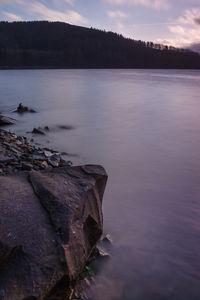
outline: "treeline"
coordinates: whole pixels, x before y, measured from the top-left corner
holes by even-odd
[[[71,25],[66,23],[42,21],[36,21],[32,22],[0,22],[0,68],[183,68],[200,69],[200,55],[189,50],[179,49],[149,42],[138,41],[124,37],[117,33]]]

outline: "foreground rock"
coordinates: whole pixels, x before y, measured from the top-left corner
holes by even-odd
[[[0,218],[1,222],[0,241],[0,292],[5,295],[3,299],[8,300],[35,299],[68,299],[67,291],[71,283],[78,278],[79,274],[83,271],[86,262],[95,245],[102,233],[102,215],[101,204],[107,178],[105,171],[101,166],[88,165],[79,167],[65,167],[42,171],[21,172],[15,175],[0,177]]]
[[[2,115],[0,115],[0,126],[13,125],[14,125],[18,122],[16,120]]]

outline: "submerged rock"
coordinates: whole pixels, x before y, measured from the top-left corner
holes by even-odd
[[[33,134],[45,135],[44,131],[40,128],[34,128],[32,131]]]
[[[74,129],[74,126],[70,125],[58,125],[58,128],[61,129],[66,130],[70,130]]]
[[[20,103],[17,108],[18,109],[14,110],[14,112],[21,113],[29,112],[31,113],[35,113],[37,112],[33,109],[26,107],[28,106],[23,106],[22,103]]]
[[[101,166],[88,165],[79,167],[65,167],[53,169],[49,171],[40,171],[22,172],[14,175],[2,177],[0,181],[1,196],[0,201],[0,218],[1,222],[0,241],[0,290],[4,292],[4,300],[10,300],[35,299],[59,299],[59,292],[63,297],[71,282],[76,279],[83,270],[90,254],[101,235],[103,225],[101,204],[107,178],[105,171]]]

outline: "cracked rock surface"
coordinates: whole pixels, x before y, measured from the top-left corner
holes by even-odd
[[[104,168],[96,165],[87,165],[74,167],[61,167],[38,171],[31,170],[0,177],[0,289],[4,300],[41,299],[63,299],[64,292],[69,288],[70,283],[77,279],[82,271],[91,252],[102,233],[103,222],[102,215],[102,200],[107,178]]]

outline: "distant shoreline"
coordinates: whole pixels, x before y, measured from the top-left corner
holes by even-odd
[[[131,68],[125,67],[108,68],[104,67],[90,67],[84,68],[78,67],[74,68],[70,67],[71,68],[63,67],[47,67],[38,66],[34,67],[16,67],[10,68],[4,67],[0,67],[0,71],[9,70],[200,70],[200,68],[174,68],[170,67],[166,68],[153,68],[143,67],[139,68],[138,66],[137,68],[129,67]]]
[[[61,22],[35,21],[31,22],[15,22],[11,23],[5,22],[0,22],[1,41],[0,50],[0,69],[200,69],[200,54],[189,49],[176,48],[176,47],[126,38],[119,34],[113,32],[100,30],[92,28],[82,27]]]

